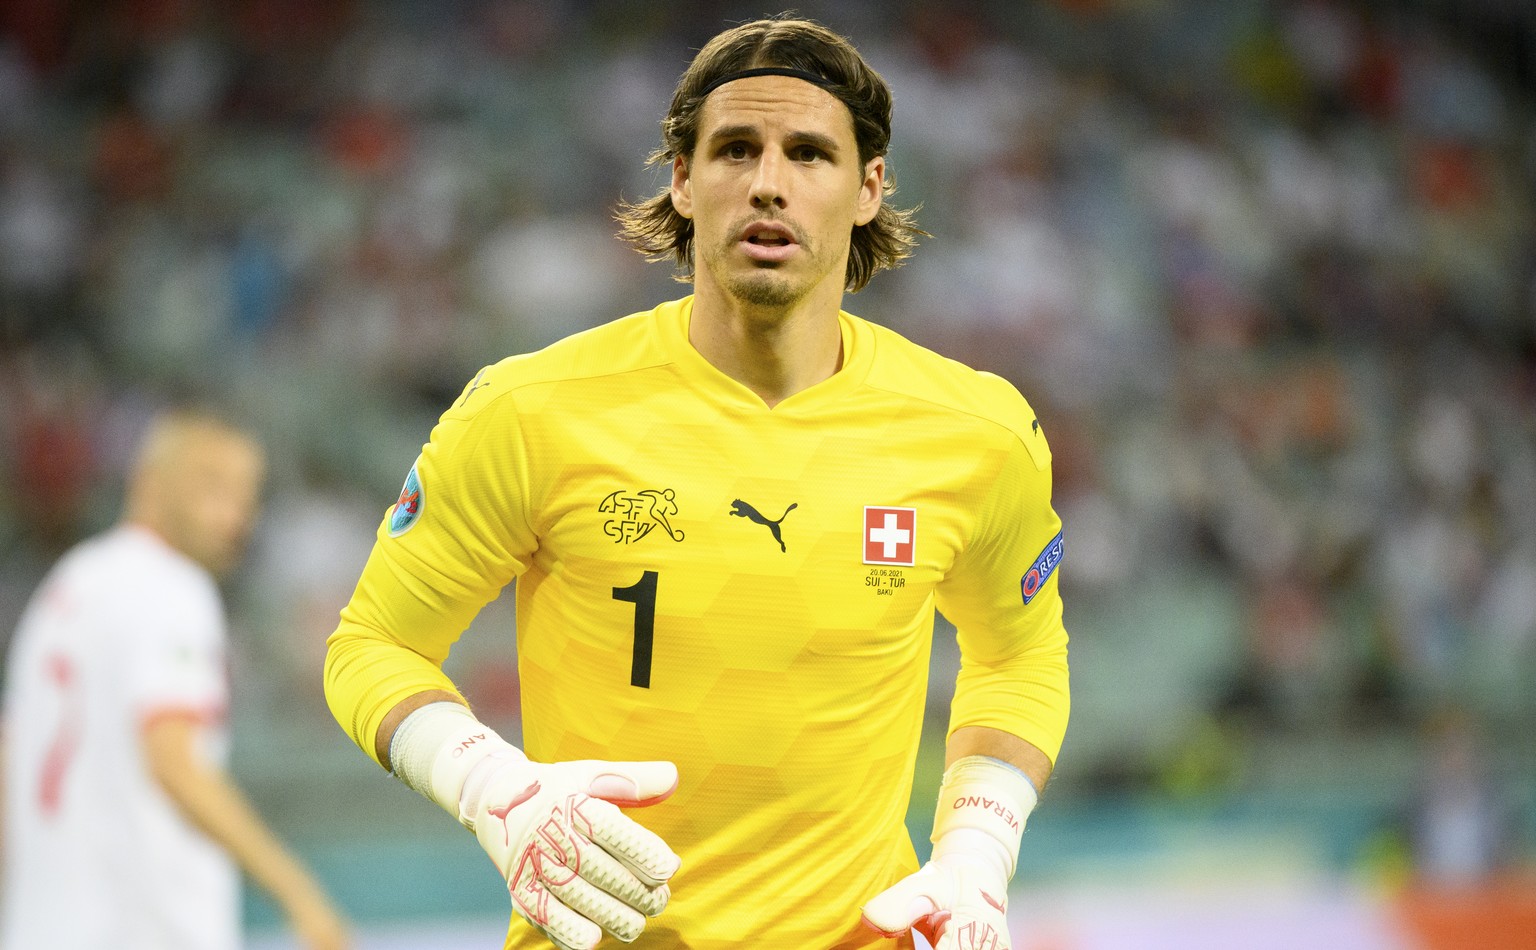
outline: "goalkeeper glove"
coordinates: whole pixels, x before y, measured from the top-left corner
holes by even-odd
[[[930,862],[864,904],[864,922],[891,938],[915,929],[924,934],[936,950],[1009,950],[1011,943],[1006,921],[1007,887],[1014,871],[1024,824],[1039,798],[1032,784],[1018,769],[991,757],[967,756],[947,769],[940,792],[932,839],[934,845]]]
[[[671,762],[611,762],[592,760],[544,764],[532,762],[455,702],[432,703],[409,714],[391,741],[391,760],[400,779],[436,802],[472,831],[506,881],[514,910],[562,950],[592,950],[606,931],[626,943],[638,938],[648,917],[659,915],[670,897],[666,881],[678,870],[680,859],[660,838],[623,814],[617,806],[639,807],[665,800],[677,787],[677,770]]]

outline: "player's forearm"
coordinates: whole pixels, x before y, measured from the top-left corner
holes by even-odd
[[[464,703],[454,686],[436,663],[375,631],[345,622],[329,639],[324,671],[324,686],[327,702],[336,720],[362,749],[389,770],[388,745],[396,727],[413,709],[430,702],[449,700]]]
[[[955,730],[948,738],[946,746],[946,768],[967,756],[982,755],[1001,760],[1023,772],[1037,790],[1043,790],[1053,770],[1051,759],[1033,743],[1003,730],[984,726],[966,726]]]
[[[322,901],[318,884],[298,861],[273,835],[232,781],[220,773],[192,774],[181,781],[178,802],[191,820],[211,838],[221,844],[246,874],[284,907],[289,909]]]
[[[280,843],[229,776],[221,770],[204,764],[194,752],[197,725],[193,721],[172,720],[151,725],[145,739],[151,773],[189,822],[226,851],[238,866],[291,914],[314,907],[329,905],[318,885],[296,858]]]
[[[983,728],[1015,738],[1044,754],[1048,771],[1060,750],[1070,715],[1070,686],[1065,631],[1058,628],[1050,635],[1015,652],[984,652],[973,648],[980,635],[962,636],[962,661],[951,706],[950,728],[951,736],[967,728]],[[1006,737],[991,740],[1002,744],[1004,754],[995,756],[1006,760],[1013,745]],[[1034,778],[1027,761],[1013,763]]]

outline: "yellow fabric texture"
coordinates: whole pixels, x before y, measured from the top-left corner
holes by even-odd
[[[918,866],[903,822],[923,715],[935,604],[958,625],[963,662],[949,728],[984,724],[1016,734],[1056,758],[1068,719],[1067,637],[1054,573],[1026,606],[1020,581],[1062,528],[1050,504],[1050,452],[1028,403],[1005,381],[949,361],[858,317],[840,314],[845,363],[833,377],[768,409],[755,394],[712,367],[686,341],[692,298],[682,298],[493,365],[479,375],[441,418],[417,463],[421,510],[416,524],[392,538],[388,513],[354,595],[329,643],[325,690],[336,719],[370,755],[382,716],[405,695],[451,685],[439,667],[476,612],[514,578],[525,750],[535,761],[668,759],[678,765],[681,785],[669,801],[631,813],[682,855],[671,903],[633,948],[848,947],[891,945],[860,926],[860,905]],[[916,509],[912,566],[865,564],[865,506]],[[541,947],[545,940],[514,918],[507,947]],[[636,651],[647,616],[655,631],[648,663]]]

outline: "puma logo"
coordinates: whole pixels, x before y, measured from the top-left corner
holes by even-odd
[[[1032,431],[1038,433],[1041,428],[1038,418],[1034,418],[1036,419],[1032,419]]]
[[[482,368],[467,389],[458,407],[464,406],[469,400],[473,393],[483,386],[489,384],[483,384],[482,379],[486,372],[486,368]]]
[[[732,503],[731,515],[745,518],[755,523],[766,526],[770,531],[775,541],[779,542],[782,552],[787,552],[787,548],[782,538],[780,525],[789,512],[797,508],[797,503],[791,503],[778,520],[770,520],[757,511],[754,507],[742,500],[736,499]]]
[[[504,833],[504,843],[510,845],[510,831],[507,825],[507,819],[512,810],[532,799],[541,789],[540,783],[536,780],[530,786],[513,796],[505,805],[498,807],[488,807],[487,814],[502,821]]]

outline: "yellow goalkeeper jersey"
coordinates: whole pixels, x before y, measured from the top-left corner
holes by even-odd
[[[1030,406],[1008,382],[945,359],[861,318],[840,313],[844,365],[832,377],[769,408],[751,391],[714,368],[687,342],[692,298],[682,298],[483,369],[439,420],[391,510],[327,654],[327,695],[338,720],[370,755],[381,718],[398,700],[427,688],[453,689],[438,667],[477,611],[515,578],[525,752],[538,762],[588,758],[675,761],[681,784],[668,801],[630,813],[682,856],[670,904],[632,947],[710,949],[746,946],[810,950],[892,944],[860,925],[860,905],[918,866],[904,823],[925,700],[934,606],[957,625],[962,661],[949,727],[995,726],[1057,756],[1069,713],[1066,637],[1055,571],[1063,550],[1061,523],[1050,505],[1050,451]],[[548,943],[514,916],[506,947],[541,948]]]

